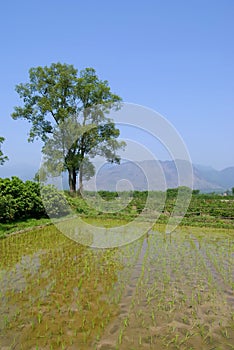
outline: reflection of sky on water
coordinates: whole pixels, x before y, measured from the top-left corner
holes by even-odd
[[[67,221],[55,222],[56,227],[69,238],[83,245],[99,248],[110,248],[119,247],[130,243],[138,239],[144,235],[147,231],[151,229],[153,222],[148,222],[141,220],[138,216],[134,222],[130,222],[122,226],[110,227],[107,228],[98,226],[91,225],[79,218]]]
[[[42,250],[37,252],[33,255],[22,256],[21,261],[15,264],[15,266],[9,270],[3,269],[5,270],[0,270],[0,289],[2,294],[6,293],[7,291],[11,290],[15,293],[21,292],[26,288],[27,284],[27,278],[36,276],[41,266],[40,256],[44,251]]]

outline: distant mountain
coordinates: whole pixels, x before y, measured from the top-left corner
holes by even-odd
[[[221,187],[224,189],[226,189],[234,187],[234,167],[229,167],[219,171],[214,169],[211,167],[206,167],[198,165],[195,165],[195,168],[197,168],[199,172],[201,177],[202,177],[209,182],[216,185]]]
[[[85,183],[85,187],[90,190],[100,189],[114,191],[116,190],[116,183],[118,190],[164,190],[168,188],[173,188],[179,185],[176,165],[174,161],[161,161],[148,160],[136,162],[124,162],[119,165],[106,164],[100,169],[96,175],[96,185],[94,178]],[[193,167],[193,188],[198,189],[203,192],[221,192],[234,187],[234,167],[229,167],[219,171],[209,166],[195,164]],[[0,167],[0,177],[10,177],[14,175],[19,177],[24,180],[32,179],[38,169],[38,165],[24,164],[20,163],[13,166],[9,161],[4,166]],[[183,170],[183,176],[180,183],[187,186],[187,171],[188,165],[185,161],[177,160],[177,162]],[[68,180],[67,175],[64,175],[64,188],[68,189]]]
[[[163,161],[145,160],[147,161],[131,162],[125,162],[119,165],[103,166],[96,175],[96,187],[95,184],[95,179],[88,181],[85,186],[88,190],[93,190],[97,187],[97,190],[104,190],[115,191],[117,186],[117,190],[164,190],[168,188],[173,188],[178,187],[179,184],[176,163],[179,165],[180,169],[183,168],[182,177],[180,183],[185,186],[189,186],[188,175],[189,174],[188,163],[185,161],[180,160],[175,162],[173,161]],[[234,167],[230,167],[220,171],[216,170],[211,167],[206,167],[198,165],[193,165],[193,188],[198,189],[203,192],[211,192],[213,191],[220,192],[230,188],[234,187]]]

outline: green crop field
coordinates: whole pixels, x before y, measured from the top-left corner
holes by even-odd
[[[96,249],[83,246],[65,237],[52,225],[24,233],[10,235],[0,241],[0,349],[32,350],[37,349],[85,349],[133,349],[175,349],[188,350],[233,349],[234,339],[234,285],[233,276],[234,230],[226,229],[180,227],[170,234],[166,234],[160,225],[141,238],[130,244],[121,247],[109,249]],[[98,220],[96,225],[114,226],[114,220]],[[90,222],[95,223],[94,218]],[[118,225],[124,224],[119,221]]]

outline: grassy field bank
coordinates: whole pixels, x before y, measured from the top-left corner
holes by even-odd
[[[108,192],[102,191],[98,193],[102,199],[102,205],[99,204],[100,198],[97,200],[94,193],[90,193],[84,198],[77,196],[72,196],[66,193],[69,208],[72,208],[72,214],[77,215],[84,218],[88,218],[97,220],[121,220],[125,222],[129,222],[133,220],[141,214],[145,207],[148,194],[147,192],[138,192],[117,194],[116,192]],[[188,226],[225,228],[234,229],[234,196],[222,196],[215,194],[198,194],[196,191],[192,196],[190,204],[181,223],[182,226]],[[170,189],[166,194],[162,192],[151,192],[152,198],[150,207],[144,217],[145,220],[152,220],[157,213],[157,209],[160,214],[156,222],[158,224],[166,224],[171,216],[176,200],[177,189]],[[50,223],[49,218],[43,217],[39,219],[24,219],[11,222],[0,223],[0,237],[4,237],[6,234],[36,226],[39,226]],[[123,204],[126,197],[127,202],[123,209],[120,208]],[[113,212],[110,210],[113,205]]]

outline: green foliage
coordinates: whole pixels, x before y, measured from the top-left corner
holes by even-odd
[[[69,204],[68,204],[64,195],[62,192],[57,190],[55,186],[51,185],[46,185],[48,186],[42,186],[41,190],[41,194],[43,201],[44,206],[49,217],[61,217],[66,215],[70,212],[69,208]]]
[[[7,233],[8,234],[13,232],[22,231],[29,231],[33,228],[31,227],[40,227],[51,224],[51,222],[49,218],[42,218],[38,219],[31,218],[27,219],[24,219],[20,221],[20,220],[15,221],[11,222],[0,222],[0,239],[5,237]]]
[[[76,178],[79,172],[80,187],[82,187],[82,179],[86,177],[90,177],[94,170],[89,160],[92,157],[99,155],[105,156],[108,162],[119,162],[119,156],[115,153],[119,148],[125,145],[117,141],[119,135],[119,131],[111,120],[105,116],[110,108],[118,105],[121,98],[111,92],[107,80],[101,81],[93,68],[87,68],[81,71],[78,76],[78,70],[71,65],[58,63],[54,63],[49,67],[38,67],[29,69],[29,83],[16,85],[16,90],[23,102],[23,106],[17,106],[11,116],[15,119],[22,118],[28,120],[32,126],[30,132],[29,141],[39,138],[46,143],[43,149],[43,151],[47,158],[47,167],[57,171],[62,171],[67,170],[69,174],[69,184],[71,192],[76,190]],[[49,139],[50,134],[54,137]],[[92,126],[88,130],[87,126]]]
[[[36,182],[45,183],[47,179],[47,175],[46,171],[42,166],[35,174],[33,180]]]
[[[24,219],[32,217],[37,218],[45,216],[45,212],[43,204],[40,197],[40,189],[39,184],[31,181],[24,182],[14,175],[12,178],[0,179],[0,222],[9,222],[21,219]]]
[[[15,107],[15,111],[11,114],[14,119],[23,118],[31,122],[32,126],[30,132],[29,141],[32,141],[36,138],[40,138],[44,141],[48,138],[48,134],[52,132],[54,124],[48,119],[49,115],[53,118],[53,122],[57,124],[62,120],[65,120],[68,115],[76,113],[79,98],[77,88],[77,70],[71,65],[58,63],[54,63],[49,67],[34,67],[29,70],[29,83],[16,85],[16,90],[20,97],[24,102],[23,107]]]
[[[181,224],[184,225],[217,227],[233,227],[234,214],[234,201],[232,196],[228,197],[224,197],[219,195],[204,194],[200,194],[196,191],[192,196],[190,204]],[[91,198],[95,198],[95,193],[90,192],[84,194],[89,200],[81,197],[71,196],[71,194],[67,194],[69,203],[75,212],[82,216],[93,217],[129,220],[131,221],[141,213],[145,207],[149,193],[146,191],[122,192],[121,193],[105,191],[99,191],[98,193],[102,199],[108,202],[117,201],[116,205],[119,203],[117,202],[125,197],[130,200],[127,206],[116,212],[105,212],[99,211],[98,206],[94,200],[93,202]],[[148,216],[150,220],[154,211],[159,210],[161,214],[157,222],[159,223],[166,224],[172,214],[176,201],[176,194],[178,189],[168,189],[165,204],[163,207],[165,193],[154,191],[150,193],[152,199],[148,207],[149,209]],[[181,188],[182,194],[192,190],[189,189]],[[183,215],[183,201],[179,204],[181,207],[181,215]]]
[[[198,195],[200,192],[200,190],[196,189],[195,188],[192,192],[193,195]]]
[[[176,198],[178,194],[178,192],[179,190],[181,194],[186,196],[192,192],[194,194],[198,194],[197,190],[192,191],[191,189],[185,186],[181,186],[177,188],[171,188],[167,189],[167,198]]]
[[[98,213],[95,209],[91,208],[83,198],[79,196],[74,197],[69,193],[66,198],[69,204],[74,211],[75,213],[83,215],[90,217],[97,216],[98,214]]]
[[[44,186],[40,189],[39,183],[28,181],[24,182],[14,175],[12,178],[0,179],[0,222],[4,223],[17,221],[18,220],[25,220],[31,218],[39,219],[48,216],[52,217],[63,216],[69,213],[67,202],[63,194],[56,190],[56,188],[50,185]]]
[[[178,194],[178,188],[170,188],[166,190],[167,194],[167,198],[176,198]]]
[[[2,195],[0,198],[0,222],[10,222],[14,220],[15,219],[16,209],[16,202],[12,195],[8,194],[6,195]]]
[[[107,201],[113,200],[114,199],[118,197],[119,196],[117,192],[106,191],[100,190],[102,191],[98,191],[98,193],[101,197],[103,199]]]
[[[165,205],[164,204],[165,193],[158,191],[150,192],[144,191],[124,192],[116,193],[118,192],[99,191],[98,194],[94,192],[85,192],[85,197],[75,195],[75,193],[58,191],[54,186],[50,185],[40,187],[40,183],[29,181],[24,182],[15,176],[10,179],[0,179],[0,223],[10,223],[21,220],[27,220],[31,218],[39,219],[45,217],[60,217],[69,214],[71,209],[77,214],[86,217],[95,218],[93,217],[127,220],[132,220],[138,216],[144,209],[150,194],[151,201],[148,203],[147,218],[152,218],[155,211],[161,212],[158,223],[167,223],[170,216],[173,212],[176,201],[176,194],[179,189],[169,189],[167,193]],[[181,224],[188,225],[222,227],[233,227],[234,214],[234,203],[233,196],[225,196],[210,194],[201,194],[194,192],[189,206]],[[104,203],[104,207],[100,207],[100,197]],[[109,209],[113,208],[113,211],[103,210],[105,206]],[[182,193],[188,190],[185,188],[181,188]],[[181,215],[183,215],[183,207],[181,207]]]
[[[6,160],[8,160],[8,158],[6,155],[5,157],[1,149],[1,145],[5,139],[2,137],[0,137],[0,165],[3,165]]]

